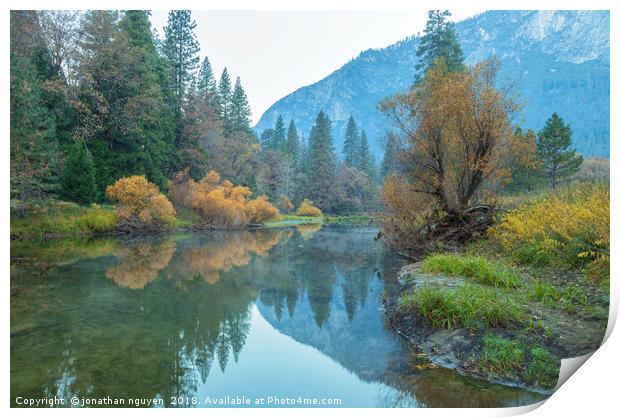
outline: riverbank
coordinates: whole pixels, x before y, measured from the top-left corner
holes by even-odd
[[[115,235],[122,233],[117,231],[118,223],[118,218],[115,212],[116,206],[108,204],[83,206],[70,202],[54,200],[45,200],[28,208],[27,214],[20,216],[17,209],[12,207],[11,220],[11,240],[50,239],[68,237],[77,237]],[[367,214],[357,214],[353,215],[325,215],[317,217],[290,215],[280,215],[277,219],[261,224],[255,224],[249,225],[242,229],[269,228],[279,228],[300,225],[325,224],[367,225],[373,223],[373,218]],[[209,230],[218,229],[211,226],[203,224],[199,218],[188,211],[180,211],[172,225],[160,231],[160,233],[171,233]]]
[[[497,225],[481,240],[471,243],[459,253],[442,253],[432,254],[402,268],[396,284],[387,288],[384,298],[387,319],[396,331],[412,344],[413,350],[424,362],[457,370],[462,374],[508,385],[524,387],[543,392],[550,392],[556,384],[561,359],[584,355],[597,349],[602,341],[607,325],[609,298],[609,208],[608,191],[594,187],[590,190],[560,191],[514,208],[502,216]]]

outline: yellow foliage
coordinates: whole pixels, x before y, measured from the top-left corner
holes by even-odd
[[[313,206],[313,202],[308,200],[309,199],[304,199],[298,208],[296,212],[297,216],[303,216],[318,217],[322,216],[322,212],[318,207]]]
[[[252,222],[261,223],[274,218],[279,215],[277,209],[270,204],[263,195],[254,200],[250,199],[252,192],[246,186],[234,186],[229,180],[221,181],[218,172],[210,171],[204,178],[197,182],[192,179],[185,170],[175,176],[170,185],[170,195],[175,203],[188,207],[198,214],[208,224],[216,227],[227,228],[240,227]]]
[[[278,206],[283,212],[287,213],[294,209],[294,206],[288,197],[284,195],[281,195],[279,199]]]
[[[133,246],[121,247],[115,254],[118,264],[106,270],[106,277],[111,278],[118,286],[134,289],[143,289],[145,285],[155,279],[158,275],[170,262],[176,250],[174,243],[166,242],[157,245],[146,242]]]
[[[107,187],[106,194],[110,200],[119,202],[119,206],[117,210],[117,214],[121,222],[132,223],[140,223],[145,225],[158,224],[170,224],[175,221],[176,213],[170,201],[161,193],[156,185],[150,182],[143,176],[131,176],[117,180],[114,184]]]
[[[274,231],[257,231],[253,233],[244,231],[225,240],[219,239],[206,242],[204,245],[192,247],[181,254],[179,262],[174,263],[168,270],[168,279],[175,281],[178,287],[185,287],[184,282],[198,276],[210,284],[216,284],[220,279],[222,274],[227,272],[236,267],[244,266],[250,263],[252,259],[252,253],[262,256],[266,255],[270,249],[278,243],[282,237],[282,233]]]
[[[246,205],[245,212],[247,217],[251,223],[263,223],[279,216],[279,212],[274,206],[270,204],[266,196],[259,196],[254,200],[249,201]]]
[[[525,260],[545,264],[554,263],[575,266],[595,265],[590,267],[599,271],[601,265],[607,265],[608,275],[610,239],[610,209],[609,190],[605,187],[597,187],[590,185],[578,189],[577,192],[564,190],[537,201],[530,205],[524,205],[508,213],[497,226],[489,229],[489,237],[500,244],[502,248]]]

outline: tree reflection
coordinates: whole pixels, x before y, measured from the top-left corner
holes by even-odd
[[[333,228],[318,229],[310,236],[294,228],[283,230],[268,230],[213,233],[205,236],[191,235],[164,240],[117,241],[106,251],[46,270],[45,280],[25,281],[17,271],[11,281],[11,396],[43,397],[56,395],[67,398],[73,396],[139,398],[161,397],[167,403],[171,396],[193,396],[214,371],[228,372],[232,364],[240,360],[250,331],[253,305],[271,325],[282,333],[315,348],[367,382],[381,382],[389,386],[384,398],[387,406],[400,405],[414,395],[420,404],[431,406],[443,404],[457,405],[471,399],[477,403],[500,404],[514,398],[513,394],[491,397],[486,401],[458,377],[404,370],[400,340],[386,329],[379,312],[382,282],[374,269],[379,265],[388,272],[382,247],[372,241],[373,231],[354,230],[344,233]]]
[[[175,251],[175,246],[174,242],[167,241],[162,243],[140,242],[120,247],[114,254],[118,260],[118,264],[107,269],[105,275],[114,281],[118,286],[134,289],[143,289],[145,285],[155,279],[158,275],[169,263]]]
[[[279,242],[283,236],[282,231],[259,231],[253,232],[244,231],[227,234],[214,233],[199,244],[189,246],[178,252],[168,271],[167,277],[176,283],[177,287],[184,288],[188,280],[199,278],[210,284],[215,284],[220,280],[222,275],[235,267],[242,267],[248,265],[252,259],[252,255],[264,256],[268,254],[269,250]]]

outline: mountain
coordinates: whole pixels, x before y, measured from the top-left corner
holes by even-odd
[[[468,64],[472,64],[494,55],[502,61],[499,83],[508,83],[516,88],[522,108],[520,116],[515,122],[524,128],[541,129],[546,119],[555,111],[572,126],[574,147],[583,155],[609,157],[610,104],[610,31],[608,11],[489,11],[457,23],[455,27]],[[359,125],[367,131],[372,151],[378,159],[382,158],[385,131],[389,129],[389,122],[377,109],[377,103],[387,96],[407,89],[414,79],[419,37],[413,36],[385,48],[367,50],[327,77],[311,85],[299,89],[274,103],[262,116],[256,126],[258,132],[273,126],[279,114],[286,120],[294,119],[298,129],[307,137],[318,110],[324,109],[332,120],[336,151],[341,153],[346,121],[351,113]]]

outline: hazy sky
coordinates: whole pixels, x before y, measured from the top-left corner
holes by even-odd
[[[218,80],[225,65],[234,84],[235,77],[240,77],[251,104],[253,122],[256,123],[264,111],[277,100],[303,86],[319,81],[366,49],[385,47],[399,40],[422,31],[426,20],[426,10],[414,11],[259,11],[253,12],[229,11],[193,11],[192,15],[197,24],[196,32],[201,48],[201,57],[208,56]],[[168,11],[152,11],[152,23],[161,36],[167,20]],[[452,10],[453,21],[459,21],[483,10]]]

